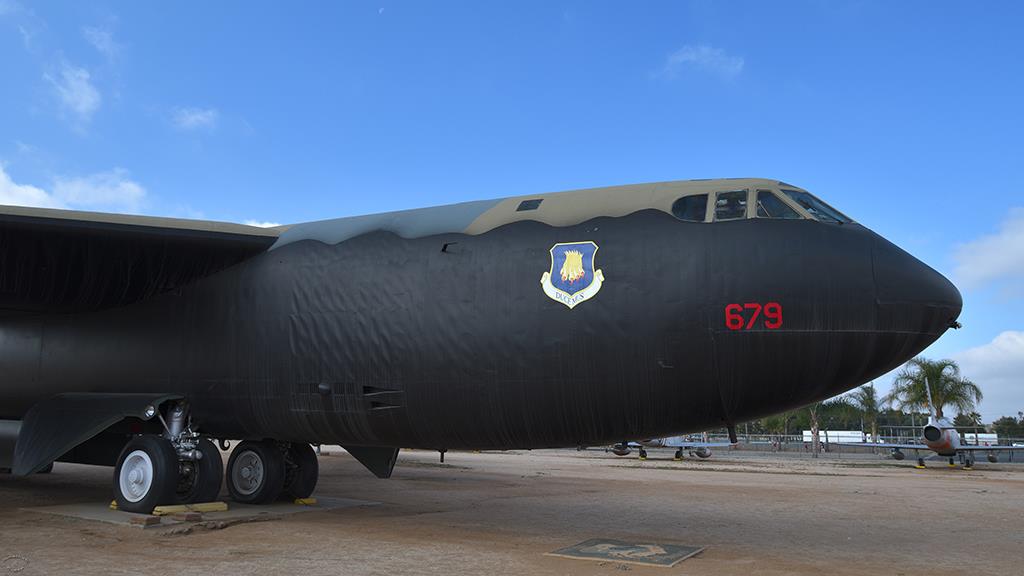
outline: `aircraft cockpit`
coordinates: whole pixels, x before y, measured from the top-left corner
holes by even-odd
[[[792,188],[782,187],[775,189],[754,188],[748,189],[726,190],[709,193],[692,194],[681,197],[673,203],[671,210],[673,215],[680,220],[695,222],[715,222],[753,218],[772,219],[809,219],[828,223],[843,224],[852,222],[852,220],[808,192]]]

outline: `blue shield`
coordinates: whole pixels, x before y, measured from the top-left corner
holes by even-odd
[[[550,282],[553,287],[566,294],[572,296],[588,288],[595,281],[595,257],[598,246],[592,241],[577,242],[556,244],[550,250],[551,257]]]

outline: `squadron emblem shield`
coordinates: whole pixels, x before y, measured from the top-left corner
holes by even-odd
[[[595,259],[598,246],[592,241],[557,243],[550,249],[551,263],[549,271],[544,273],[541,278],[541,285],[546,295],[552,299],[566,305],[570,309],[597,294],[604,280],[602,270],[595,270]]]

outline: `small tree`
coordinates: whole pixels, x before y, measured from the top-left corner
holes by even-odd
[[[952,406],[962,413],[967,413],[975,410],[983,395],[979,387],[968,379],[962,377],[958,365],[952,360],[930,360],[920,356],[909,361],[897,375],[893,383],[891,391],[883,400],[889,404],[896,404],[901,410],[927,409],[931,407],[938,418],[943,418],[943,407]]]
[[[821,448],[820,438],[819,434],[820,428],[819,416],[824,402],[817,402],[807,406],[810,419],[810,426],[812,445],[812,458],[818,458]]]
[[[981,415],[977,412],[972,412],[968,413],[960,413],[954,418],[953,423],[956,428],[976,428],[981,426]]]
[[[1024,438],[1024,414],[1019,413],[1019,419],[1011,416],[1004,416],[994,421],[992,425],[992,429],[1001,439],[1006,438]]]

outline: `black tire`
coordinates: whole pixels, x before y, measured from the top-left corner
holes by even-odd
[[[179,473],[179,463],[176,452],[170,442],[163,438],[155,435],[139,435],[130,439],[118,458],[113,477],[115,499],[119,510],[130,512],[149,514],[156,506],[176,503],[175,492],[177,486]],[[123,470],[126,478],[121,479]],[[139,475],[132,475],[133,469]],[[146,480],[148,475],[148,487]]]
[[[292,443],[289,447],[286,461],[286,477],[282,495],[282,499],[298,499],[310,497],[314,491],[317,484],[319,472],[319,465],[317,456],[313,448],[308,444]]]
[[[285,476],[285,457],[277,443],[272,441],[242,441],[232,452],[228,462],[226,478],[227,487],[234,501],[247,504],[264,504],[276,500],[283,491]]]
[[[177,501],[183,504],[191,504],[216,501],[220,494],[223,482],[224,470],[223,460],[219,450],[210,440],[203,438],[198,444],[197,448],[202,454],[202,458],[196,462],[182,464],[183,473],[178,483],[176,491]]]

